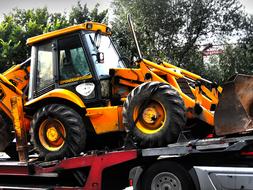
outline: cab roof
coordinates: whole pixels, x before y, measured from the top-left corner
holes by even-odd
[[[111,29],[104,24],[93,22],[85,22],[85,23],[77,25],[75,25],[62,29],[50,32],[40,35],[33,37],[27,39],[27,43],[28,45],[32,45],[42,41],[60,36],[66,34],[81,30],[92,31],[100,31],[105,34],[107,35],[111,35]]]

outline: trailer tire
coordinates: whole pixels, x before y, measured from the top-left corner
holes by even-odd
[[[187,170],[177,163],[175,162],[165,161],[161,161],[154,164],[147,169],[143,174],[141,178],[141,189],[150,190],[164,189],[179,190],[194,190],[194,184]]]
[[[123,106],[123,122],[126,128],[126,130],[138,144],[142,147],[150,147],[163,146],[176,141],[180,133],[186,122],[184,102],[178,92],[168,84],[164,83],[156,82],[147,82],[137,87],[128,95],[126,100]]]
[[[86,141],[86,130],[83,121],[81,117],[76,111],[71,108],[64,105],[56,104],[51,104],[45,106],[41,109],[36,112],[32,121],[30,135],[31,133],[31,141],[33,144],[35,149],[39,154],[41,158],[42,156],[46,160],[60,159],[66,157],[76,156],[84,149]]]

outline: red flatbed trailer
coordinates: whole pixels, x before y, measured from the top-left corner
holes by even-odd
[[[110,152],[106,151],[96,151],[90,154],[48,162],[42,161],[18,162],[0,161],[0,189],[72,189],[95,190],[121,190],[129,186],[129,182],[134,190],[174,189],[193,190],[204,190],[208,189],[212,190],[233,189],[252,189],[253,185],[253,154],[252,150],[253,140],[253,135],[248,136],[211,138],[207,139],[197,139],[171,144],[165,147],[114,151]]]
[[[89,155],[85,155],[77,157],[69,158],[58,161],[43,162],[35,161],[25,163],[9,161],[0,161],[0,189],[63,189],[74,189],[93,190],[112,189],[110,190],[121,188],[116,186],[117,183],[123,183],[119,181],[121,180],[114,177],[110,180],[108,186],[108,180],[106,181],[107,185],[103,189],[103,172],[108,168],[123,164],[123,165],[136,159],[137,157],[137,150],[124,150],[126,151],[101,152]],[[116,172],[114,175],[120,176],[120,172]],[[127,176],[121,179],[127,181]],[[124,174],[128,175],[127,171],[121,173]]]

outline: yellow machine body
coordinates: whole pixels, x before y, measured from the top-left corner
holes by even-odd
[[[110,90],[110,97],[102,98],[103,104],[95,103],[85,103],[84,99],[73,89],[68,89],[57,87],[61,86],[78,83],[85,80],[85,85],[94,79],[93,73],[64,80],[59,80],[56,87],[31,99],[27,98],[27,94],[26,90],[30,79],[35,76],[29,78],[30,70],[30,65],[25,66],[21,64],[11,68],[4,73],[0,75],[0,108],[10,119],[14,120],[14,123],[18,121],[16,110],[15,113],[15,118],[13,118],[11,100],[16,97],[23,103],[23,109],[15,109],[18,110],[24,110],[23,116],[28,122],[22,122],[25,128],[29,128],[29,122],[32,118],[34,113],[42,106],[54,103],[66,105],[77,112],[83,120],[88,119],[90,122],[96,134],[102,134],[112,132],[126,131],[123,123],[122,110],[123,104],[129,94],[135,88],[144,83],[154,81],[169,84],[172,88],[178,92],[184,103],[186,110],[185,116],[189,119],[198,119],[210,126],[216,125],[218,134],[222,135],[231,133],[224,122],[232,125],[233,122],[222,121],[224,117],[237,119],[232,112],[235,106],[227,106],[229,103],[219,105],[219,96],[222,92],[222,88],[214,85],[209,81],[196,74],[190,72],[165,62],[157,63],[152,62],[145,59],[142,59],[136,62],[139,68],[110,68],[110,80],[105,88]],[[92,22],[82,24],[51,32],[27,39],[27,44],[32,46],[68,35],[80,31],[88,31],[93,34],[98,33],[107,36],[111,36],[111,31],[106,25]],[[242,102],[242,106],[246,112],[237,122],[237,129],[233,132],[244,132],[244,129],[239,129],[241,120],[245,120],[245,115],[248,117],[246,130],[252,129],[252,127],[247,127],[252,125],[252,106],[251,99],[243,97],[243,93],[248,87],[237,82],[234,91],[239,93],[240,95],[232,97],[238,97],[238,102]],[[146,134],[152,134],[158,131],[162,128],[163,124],[159,124],[153,129],[151,124],[156,124],[151,118],[164,114],[163,108],[161,105],[158,110],[151,107],[146,109],[143,116],[145,122],[149,124],[150,128],[137,127]],[[49,127],[44,123],[41,130],[45,129],[48,137],[49,141],[55,141],[60,135],[54,127]],[[58,147],[50,147],[44,142],[45,146],[48,146],[47,150],[57,151],[65,144],[63,143]],[[215,124],[214,120],[214,111],[218,104],[217,119]],[[68,131],[62,127],[61,131],[65,137]],[[228,107],[231,111],[229,115],[223,114]],[[33,56],[31,62],[31,68],[35,65]],[[162,123],[166,116],[161,116],[159,121]],[[39,138],[43,138],[44,133],[40,131]],[[56,119],[54,120],[58,122],[59,126],[64,126],[61,122]],[[117,95],[117,104],[112,97]],[[242,91],[238,91],[241,86],[245,86]],[[248,86],[252,87],[252,78]],[[33,72],[34,76],[37,73]]]

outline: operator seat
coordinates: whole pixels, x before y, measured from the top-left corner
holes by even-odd
[[[63,60],[63,65],[61,71],[61,80],[64,80],[74,78],[78,75],[77,74],[73,65],[70,59],[66,57],[64,57]]]

